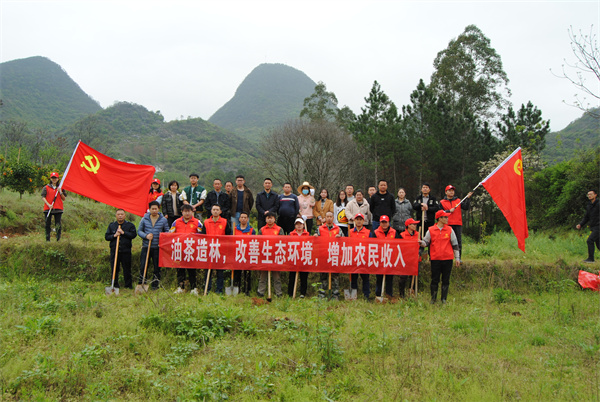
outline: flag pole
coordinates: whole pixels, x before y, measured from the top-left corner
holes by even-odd
[[[64,181],[69,171],[75,154],[81,142],[81,140],[79,140],[74,151],[61,180],[57,189],[58,190],[55,194],[53,201],[48,211],[48,213],[46,219],[49,217],[55,203],[57,196],[61,189]]]

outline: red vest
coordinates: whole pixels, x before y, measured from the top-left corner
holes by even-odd
[[[235,235],[251,235],[255,234],[254,231],[254,229],[250,228],[252,229],[246,232],[243,232],[237,229],[239,228],[235,227],[233,233]]]
[[[419,233],[416,229],[412,235],[406,230],[402,232],[401,231],[400,235],[402,239],[409,240],[419,241]]]
[[[178,219],[174,221],[175,231],[177,233],[198,233],[199,225],[200,221],[199,223],[198,219],[192,217],[187,223],[183,220],[183,217]]]
[[[53,189],[50,185],[46,185],[46,197],[45,197],[48,203],[52,204],[53,200],[54,202],[53,210],[63,210],[63,201],[59,193],[58,196],[57,194],[55,202],[54,200],[55,194],[56,194],[58,189]],[[49,206],[44,203],[44,211],[45,211],[49,210]]]
[[[278,225],[274,224],[270,229],[268,225],[263,226],[260,230],[261,234],[262,235],[270,235],[275,236],[280,234],[281,229]]]
[[[221,217],[215,223],[212,218],[212,216],[204,221],[204,226],[206,229],[206,235],[224,235],[227,227],[227,220]]]
[[[448,225],[462,225],[462,213],[461,206],[458,206],[455,210],[448,218]],[[448,211],[458,204],[461,200],[458,198],[451,200],[444,200],[446,199],[440,201],[440,205],[441,205],[443,210]]]
[[[300,236],[298,237],[305,236],[310,236],[310,233],[305,230],[304,230],[302,234],[298,234],[295,229],[294,231],[290,232],[289,236]]]
[[[163,194],[161,190],[157,190],[159,191],[152,191],[148,196],[148,204],[153,201],[156,201],[159,197],[163,196]]]
[[[452,229],[450,225],[446,225],[440,230],[437,223],[429,228],[429,234],[431,239],[429,248],[431,260],[454,260],[454,253],[451,242]]]
[[[349,232],[349,237],[352,238],[368,238],[370,234],[370,232],[367,228],[363,226],[361,230],[359,231],[356,230],[356,228],[351,229]]]
[[[339,226],[335,225],[334,224],[331,230],[330,230],[325,223],[318,228],[319,232],[319,236],[328,237],[335,237],[339,234],[340,230]]]
[[[396,236],[396,230],[390,227],[388,231],[387,236],[386,235],[380,225],[374,232],[377,238],[395,238]]]

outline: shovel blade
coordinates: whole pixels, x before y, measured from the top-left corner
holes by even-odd
[[[346,300],[356,300],[357,298],[357,290],[355,289],[344,289],[344,296]]]
[[[231,287],[226,287],[225,289],[225,293],[227,296],[231,296],[233,293],[233,288]]]
[[[231,293],[235,296],[239,294],[239,287],[233,287],[233,293]]]
[[[106,287],[105,290],[105,294],[108,296],[114,295],[117,296],[119,295],[119,288],[111,287]]]
[[[135,295],[139,295],[145,293],[147,293],[149,288],[149,285],[144,285],[138,284],[135,289],[134,293]]]

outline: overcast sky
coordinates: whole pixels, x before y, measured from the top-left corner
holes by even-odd
[[[59,64],[84,90],[105,108],[120,100],[138,103],[153,111],[160,110],[167,120],[190,116],[207,119],[234,95],[236,87],[260,63],[283,63],[302,71],[316,82],[321,81],[337,95],[340,106],[347,105],[358,114],[375,79],[398,107],[407,103],[420,78],[429,84],[434,57],[470,24],[478,25],[502,59],[510,81],[511,101],[516,108],[530,100],[542,110],[544,119],[551,119],[551,129],[556,132],[581,115],[580,111],[563,103],[572,103],[576,89],[569,83],[554,76],[549,69],[559,74],[565,59],[574,60],[568,35],[569,26],[589,34],[592,24],[597,35],[600,24],[600,1],[348,1],[286,1],[95,1],[21,1],[0,0],[0,62],[35,56],[44,56]],[[598,88],[599,82],[590,76],[590,84]]]

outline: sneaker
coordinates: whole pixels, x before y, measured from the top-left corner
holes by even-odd
[[[190,294],[196,296],[198,296],[198,290],[197,288],[193,288],[195,289],[191,290]]]
[[[174,294],[180,294],[184,293],[184,289],[183,289],[180,287],[178,287],[174,292]]]
[[[300,299],[304,299],[306,297],[304,295],[300,295],[299,297]]]
[[[596,262],[593,260],[587,259],[582,261],[584,263],[592,263]]]

